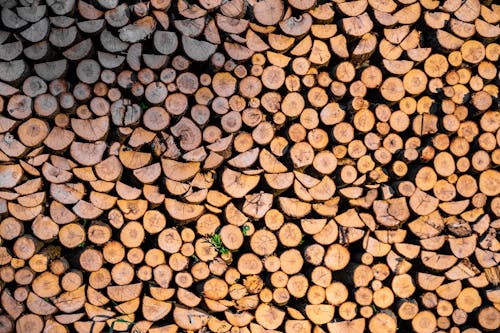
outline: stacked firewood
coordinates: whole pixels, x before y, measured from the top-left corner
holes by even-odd
[[[493,1],[465,0],[143,0],[0,0],[0,333],[131,332],[141,333],[206,332],[258,333],[273,332],[300,333],[488,332],[500,329],[500,170],[499,56],[500,6]]]

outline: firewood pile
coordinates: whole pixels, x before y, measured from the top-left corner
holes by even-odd
[[[183,332],[292,333],[498,332],[500,325],[500,114],[499,109],[500,5],[490,0],[169,0],[0,0],[0,333],[95,333],[104,332],[165,333]]]

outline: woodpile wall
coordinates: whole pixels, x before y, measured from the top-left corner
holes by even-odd
[[[143,0],[0,0],[0,333],[93,333],[104,332],[171,333],[175,332],[288,333],[498,332],[500,325],[500,169],[499,55],[500,6],[491,0]]]

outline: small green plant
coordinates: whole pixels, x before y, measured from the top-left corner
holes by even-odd
[[[85,247],[85,242],[83,242],[79,244],[78,247],[82,248]]]
[[[243,225],[241,229],[242,229],[242,232],[244,236],[248,236],[247,235],[248,230],[249,232],[250,226],[245,224],[246,225]]]
[[[225,254],[229,253],[229,249],[225,248],[222,242],[220,234],[213,234],[208,240],[211,245],[215,247],[217,251],[221,254]]]
[[[222,242],[220,234],[213,234],[209,239],[209,241],[214,247],[219,248],[222,246]]]
[[[194,254],[190,256],[196,264],[198,262],[200,261],[198,257]]]
[[[149,108],[149,105],[147,103],[143,102],[142,103],[141,101],[140,106],[143,111]]]

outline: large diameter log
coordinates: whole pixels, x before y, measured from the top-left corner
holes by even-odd
[[[27,73],[27,69],[26,64],[23,60],[15,60],[7,62],[0,62],[0,70],[4,73],[2,76],[2,81],[9,83],[13,83],[20,80],[24,78]]]
[[[264,1],[258,2],[253,6],[253,13],[256,19],[260,24],[265,25],[274,25],[280,21],[284,13],[284,6],[282,0],[268,0]]]
[[[260,177],[256,175],[247,175],[234,171],[230,169],[225,169],[222,176],[222,180],[224,188],[229,195],[235,198],[242,198],[249,192],[259,184]]]
[[[23,171],[20,165],[19,165],[13,164],[15,165],[0,165],[0,182],[2,188],[11,188],[17,185],[23,175]]]
[[[205,326],[210,318],[209,314],[201,310],[194,309],[196,308],[191,309],[178,305],[176,305],[173,312],[173,317],[175,322],[180,328],[188,330],[198,330]]]
[[[188,204],[177,201],[173,199],[165,198],[165,207],[170,216],[174,219],[180,222],[184,223],[192,221],[200,217],[203,213],[205,209],[204,207],[200,205]]]
[[[213,44],[208,42],[195,39],[186,36],[182,36],[182,43],[184,51],[190,58],[196,61],[207,61],[215,52],[217,47]]]
[[[135,43],[144,39],[153,33],[155,29],[156,25],[156,21],[151,16],[147,16],[134,22],[133,24],[128,25],[124,27],[119,30],[119,36],[122,41],[131,43]]]
[[[104,153],[106,146],[105,142],[100,141],[95,143],[87,143],[73,142],[71,145],[71,154],[74,159],[83,165],[94,165],[100,162]]]
[[[177,48],[178,43],[178,39],[177,35],[173,32],[165,31],[156,31],[154,34],[153,39],[156,50],[162,54],[168,55],[173,53]]]

